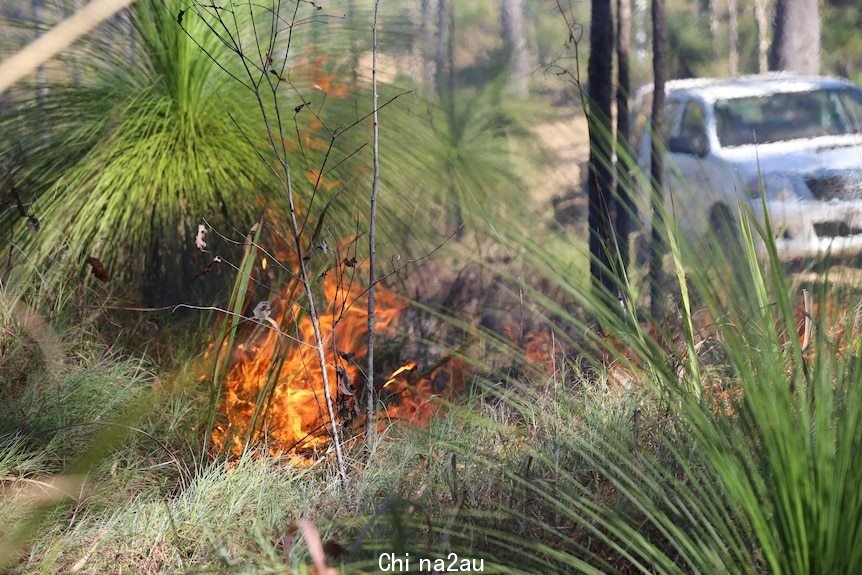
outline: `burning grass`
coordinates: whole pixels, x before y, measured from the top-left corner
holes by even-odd
[[[318,453],[329,445],[321,368],[316,352],[316,342],[311,321],[298,305],[281,298],[269,316],[269,322],[252,330],[232,353],[220,409],[224,421],[213,430],[212,438],[217,447],[238,456],[250,445],[263,443],[272,455],[295,455],[294,462],[311,462],[302,455]],[[324,335],[330,393],[334,398],[340,425],[360,430],[364,419],[361,403],[366,377],[363,369],[367,346],[367,290],[357,283],[346,281],[344,275],[332,273],[323,277],[322,288],[327,307],[320,317],[321,330]],[[397,419],[426,425],[439,406],[438,397],[448,397],[461,386],[461,373],[457,366],[444,364],[423,372],[417,359],[409,359],[386,375],[375,374],[376,392],[381,402],[382,425]],[[376,297],[376,333],[382,340],[396,335],[400,316],[409,302],[379,285]]]

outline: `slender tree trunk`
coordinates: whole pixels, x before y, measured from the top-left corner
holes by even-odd
[[[360,46],[352,30],[347,29],[343,31],[350,37],[350,53],[349,55],[350,61],[351,86],[356,86],[358,81],[360,53]],[[347,15],[346,22],[355,22],[357,19],[356,0],[348,0],[346,8]]]
[[[648,4],[648,0],[634,0],[634,32],[635,50],[638,60],[645,60],[649,52],[649,47],[646,20],[647,20]]]
[[[376,212],[379,187],[379,135],[378,112],[377,67],[377,23],[379,0],[375,0],[372,32],[372,64],[373,118],[373,175],[370,205],[369,242],[369,273],[368,312],[367,316],[368,326],[366,392],[366,428],[365,443],[366,451],[369,457],[373,450],[375,437],[374,342],[376,318],[375,314],[376,270]]]
[[[738,72],[739,53],[738,48],[739,41],[738,28],[738,9],[737,0],[727,0],[728,8],[729,42],[729,72],[730,76],[736,76]]]
[[[525,20],[525,0],[503,0],[503,6],[501,11],[504,37],[506,41],[506,47],[509,63],[510,85],[515,96],[523,97],[527,95],[530,69]]]
[[[713,51],[714,55],[718,55],[720,51],[719,42],[719,33],[720,13],[719,0],[709,0],[708,8],[709,10],[709,22],[710,36],[712,43]]]
[[[435,82],[438,95],[442,96],[448,92],[447,79],[447,39],[449,34],[447,34],[448,15],[449,9],[448,10],[447,0],[438,0],[437,11],[437,26],[435,34],[436,49],[435,50]]]
[[[664,0],[652,0],[653,44],[653,65],[654,87],[651,117],[651,177],[654,187],[652,195],[652,221],[649,272],[651,310],[654,317],[659,318],[664,315],[664,302],[666,298],[662,287],[662,261],[665,250],[663,235],[663,173],[664,133],[663,121],[665,102],[665,85],[667,74],[667,40],[666,36]]]
[[[414,62],[413,67],[416,81],[427,95],[435,88],[434,30],[431,0],[421,0],[417,16],[418,20],[417,34],[414,40]]]
[[[631,0],[617,0],[617,28],[616,41],[618,70],[616,96],[617,174],[615,227],[619,252],[620,265],[625,269],[629,262],[629,240],[632,216],[634,212],[630,194],[631,189],[629,140],[630,136],[629,113],[630,80],[629,65],[629,53],[631,41]]]
[[[31,6],[32,12],[32,17],[34,22],[37,27],[36,36],[37,38],[42,35],[47,25],[45,0],[32,0]],[[40,65],[37,70],[36,75],[36,96],[40,106],[43,105],[48,92],[46,73],[44,65]]]
[[[453,123],[454,122],[455,108],[455,92],[456,88],[455,73],[455,28],[456,24],[455,19],[454,5],[452,5],[445,14],[447,18],[446,43],[446,48],[445,52],[446,60],[444,68],[446,72],[446,88],[450,103],[449,108]]]
[[[615,296],[617,291],[611,272],[613,262],[610,254],[615,253],[612,214],[614,210],[613,189],[613,171],[611,165],[613,138],[610,128],[611,104],[613,96],[612,75],[614,44],[613,20],[610,0],[591,0],[590,51],[588,66],[588,89],[589,107],[588,124],[590,145],[588,187],[588,211],[589,245],[591,260],[590,268],[594,293],[602,298]]]
[[[820,19],[818,5],[818,0],[776,0],[774,35],[770,52],[769,67],[773,70],[784,70],[807,74],[818,74],[820,66]]]
[[[443,76],[445,70],[445,105],[450,135],[454,135],[458,129],[458,120],[456,108],[455,49],[455,30],[456,24],[455,19],[454,4],[447,11],[448,24],[446,35],[445,64],[442,69],[438,69],[438,76]],[[455,228],[454,237],[459,239],[463,236],[465,219],[466,215],[462,208],[462,202],[457,199],[457,187],[454,179],[450,176],[450,184],[449,197],[454,200],[455,211],[453,216]],[[439,0],[442,4],[444,0]]]
[[[768,0],[754,0],[755,21],[757,25],[758,43],[758,72],[763,73],[768,72],[768,62],[769,42],[768,38],[769,26],[769,11]]]

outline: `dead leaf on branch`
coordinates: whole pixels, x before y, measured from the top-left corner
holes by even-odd
[[[220,263],[222,260],[217,256],[214,258],[191,279],[195,280],[211,271],[215,263]]]
[[[197,234],[195,238],[195,244],[198,249],[202,252],[206,252],[207,245],[205,239],[205,237],[208,231],[204,224],[199,224]]]
[[[336,367],[336,371],[340,385],[341,390],[344,395],[351,396],[356,395],[351,385],[351,380],[350,376],[347,371],[343,366],[339,365]]]
[[[86,264],[90,265],[92,274],[98,279],[103,282],[107,282],[109,278],[109,275],[106,269],[100,260],[97,258],[91,256],[86,259]]]
[[[269,73],[273,75],[277,78],[279,82],[286,82],[288,81],[275,70],[270,68]]]
[[[263,300],[256,305],[253,311],[253,316],[255,319],[263,321],[269,319],[271,316],[271,305],[269,301]]]

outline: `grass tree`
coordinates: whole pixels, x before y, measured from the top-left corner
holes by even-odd
[[[51,88],[38,103],[25,88],[15,95],[15,106],[0,122],[3,156],[16,159],[15,183],[29,209],[43,224],[37,233],[29,233],[16,218],[5,217],[3,225],[13,231],[14,242],[27,255],[13,271],[13,276],[26,281],[38,277],[49,283],[83,267],[88,258],[99,259],[114,282],[140,285],[150,301],[174,301],[187,296],[194,278],[210,259],[199,253],[194,243],[196,229],[203,221],[227,231],[233,226],[245,228],[262,209],[257,196],[270,186],[267,166],[261,162],[254,142],[243,141],[234,124],[247,125],[253,120],[243,115],[242,95],[216,66],[201,56],[200,50],[177,24],[178,7],[172,14],[157,0],[141,0],[130,11],[132,39],[122,19],[114,19],[75,48],[80,86],[55,66]],[[217,54],[225,49],[218,39],[200,34],[202,48]],[[193,30],[204,31],[202,22],[190,18],[185,24]],[[38,126],[48,126],[50,137],[44,137]],[[130,56],[129,40],[135,44],[134,56]]]

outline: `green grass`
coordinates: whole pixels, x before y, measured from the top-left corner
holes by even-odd
[[[151,411],[117,449],[93,466],[85,498],[53,512],[12,572],[67,572],[77,564],[90,573],[188,571],[301,573],[309,559],[300,541],[283,557],[283,537],[293,538],[292,523],[304,515],[318,523],[324,541],[332,540],[344,548],[353,571],[374,572],[375,553],[398,548],[417,556],[444,555],[449,548],[512,572],[735,572],[806,573],[853,567],[857,516],[853,511],[858,437],[858,356],[853,338],[837,356],[822,336],[816,341],[807,381],[801,368],[793,378],[793,343],[775,339],[774,312],[746,330],[744,342],[734,340],[731,326],[725,334],[725,373],[708,375],[717,364],[701,365],[704,378],[714,377],[726,390],[742,383],[746,392],[716,409],[713,386],[693,396],[685,362],[668,364],[666,351],[649,370],[618,361],[605,369],[558,356],[556,373],[477,381],[472,392],[422,430],[394,426],[381,436],[375,458],[365,465],[358,450],[348,450],[351,494],[342,494],[331,460],[306,470],[252,451],[232,463],[202,462],[197,452],[206,406],[193,382],[163,384]],[[59,381],[62,401],[34,406],[41,378],[31,376],[7,412],[28,414],[17,421],[18,439],[5,441],[0,456],[2,474],[20,479],[6,484],[0,514],[12,525],[28,511],[15,494],[29,483],[57,473],[93,439],[86,433],[57,432],[58,443],[33,441],[57,422],[106,421],[124,401],[113,392],[146,388],[153,377],[140,363],[94,351],[82,353],[68,351],[68,370]],[[357,539],[363,542],[356,556],[348,552]]]

